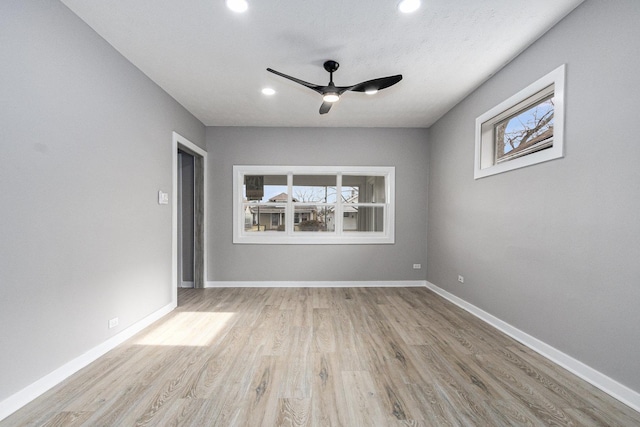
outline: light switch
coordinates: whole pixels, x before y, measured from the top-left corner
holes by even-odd
[[[169,194],[162,191],[159,191],[158,194],[158,203],[161,204],[168,204],[169,202]]]

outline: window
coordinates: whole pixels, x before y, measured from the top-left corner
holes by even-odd
[[[381,244],[394,243],[394,189],[395,167],[332,167],[234,166],[234,200],[233,243],[288,244]]]
[[[563,65],[518,93],[482,115],[476,119],[476,142],[474,176],[475,179],[563,157],[564,91],[565,66]]]

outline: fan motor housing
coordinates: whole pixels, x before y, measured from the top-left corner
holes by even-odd
[[[332,73],[336,71],[339,67],[339,63],[333,60],[327,60],[323,65],[325,70],[328,72]]]

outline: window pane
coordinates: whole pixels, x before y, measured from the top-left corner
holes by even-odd
[[[342,199],[344,203],[385,203],[385,180],[384,176],[351,176],[345,175],[343,176],[342,189]]]
[[[343,231],[347,232],[351,231],[362,232],[380,232],[384,231],[384,211],[383,207],[374,207],[359,205],[350,205],[344,207],[343,218]]]
[[[293,175],[293,181],[292,194],[294,202],[305,203],[313,202],[328,203],[336,203],[336,175]]]
[[[287,199],[287,175],[244,175],[243,200],[247,201],[262,202],[281,202],[286,203]]]
[[[245,232],[262,232],[277,231],[281,232],[285,231],[286,218],[285,211],[286,205],[278,205],[250,204],[246,203],[243,205],[244,213],[244,228]]]
[[[514,116],[495,124],[496,151],[496,162],[512,159],[538,150],[552,146],[552,140],[554,133],[554,98],[550,97],[524,110],[519,112]]]
[[[335,220],[334,215],[335,209],[335,205],[309,205],[295,204],[294,223],[294,231],[331,232],[335,231]]]

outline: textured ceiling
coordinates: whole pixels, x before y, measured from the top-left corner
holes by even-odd
[[[422,9],[411,15],[402,14],[396,10],[397,0],[249,0],[249,11],[239,15],[227,9],[223,0],[61,0],[74,12],[135,65],[206,125],[215,126],[362,127],[428,127],[584,0],[422,0]],[[338,60],[340,68],[334,75],[335,84],[344,86],[387,75],[404,74],[401,82],[372,96],[351,92],[346,93],[327,115],[319,115],[320,95],[307,88],[267,72],[269,67],[312,83],[327,84],[329,75],[321,66],[326,59]],[[266,85],[278,92],[271,98],[260,94]]]

